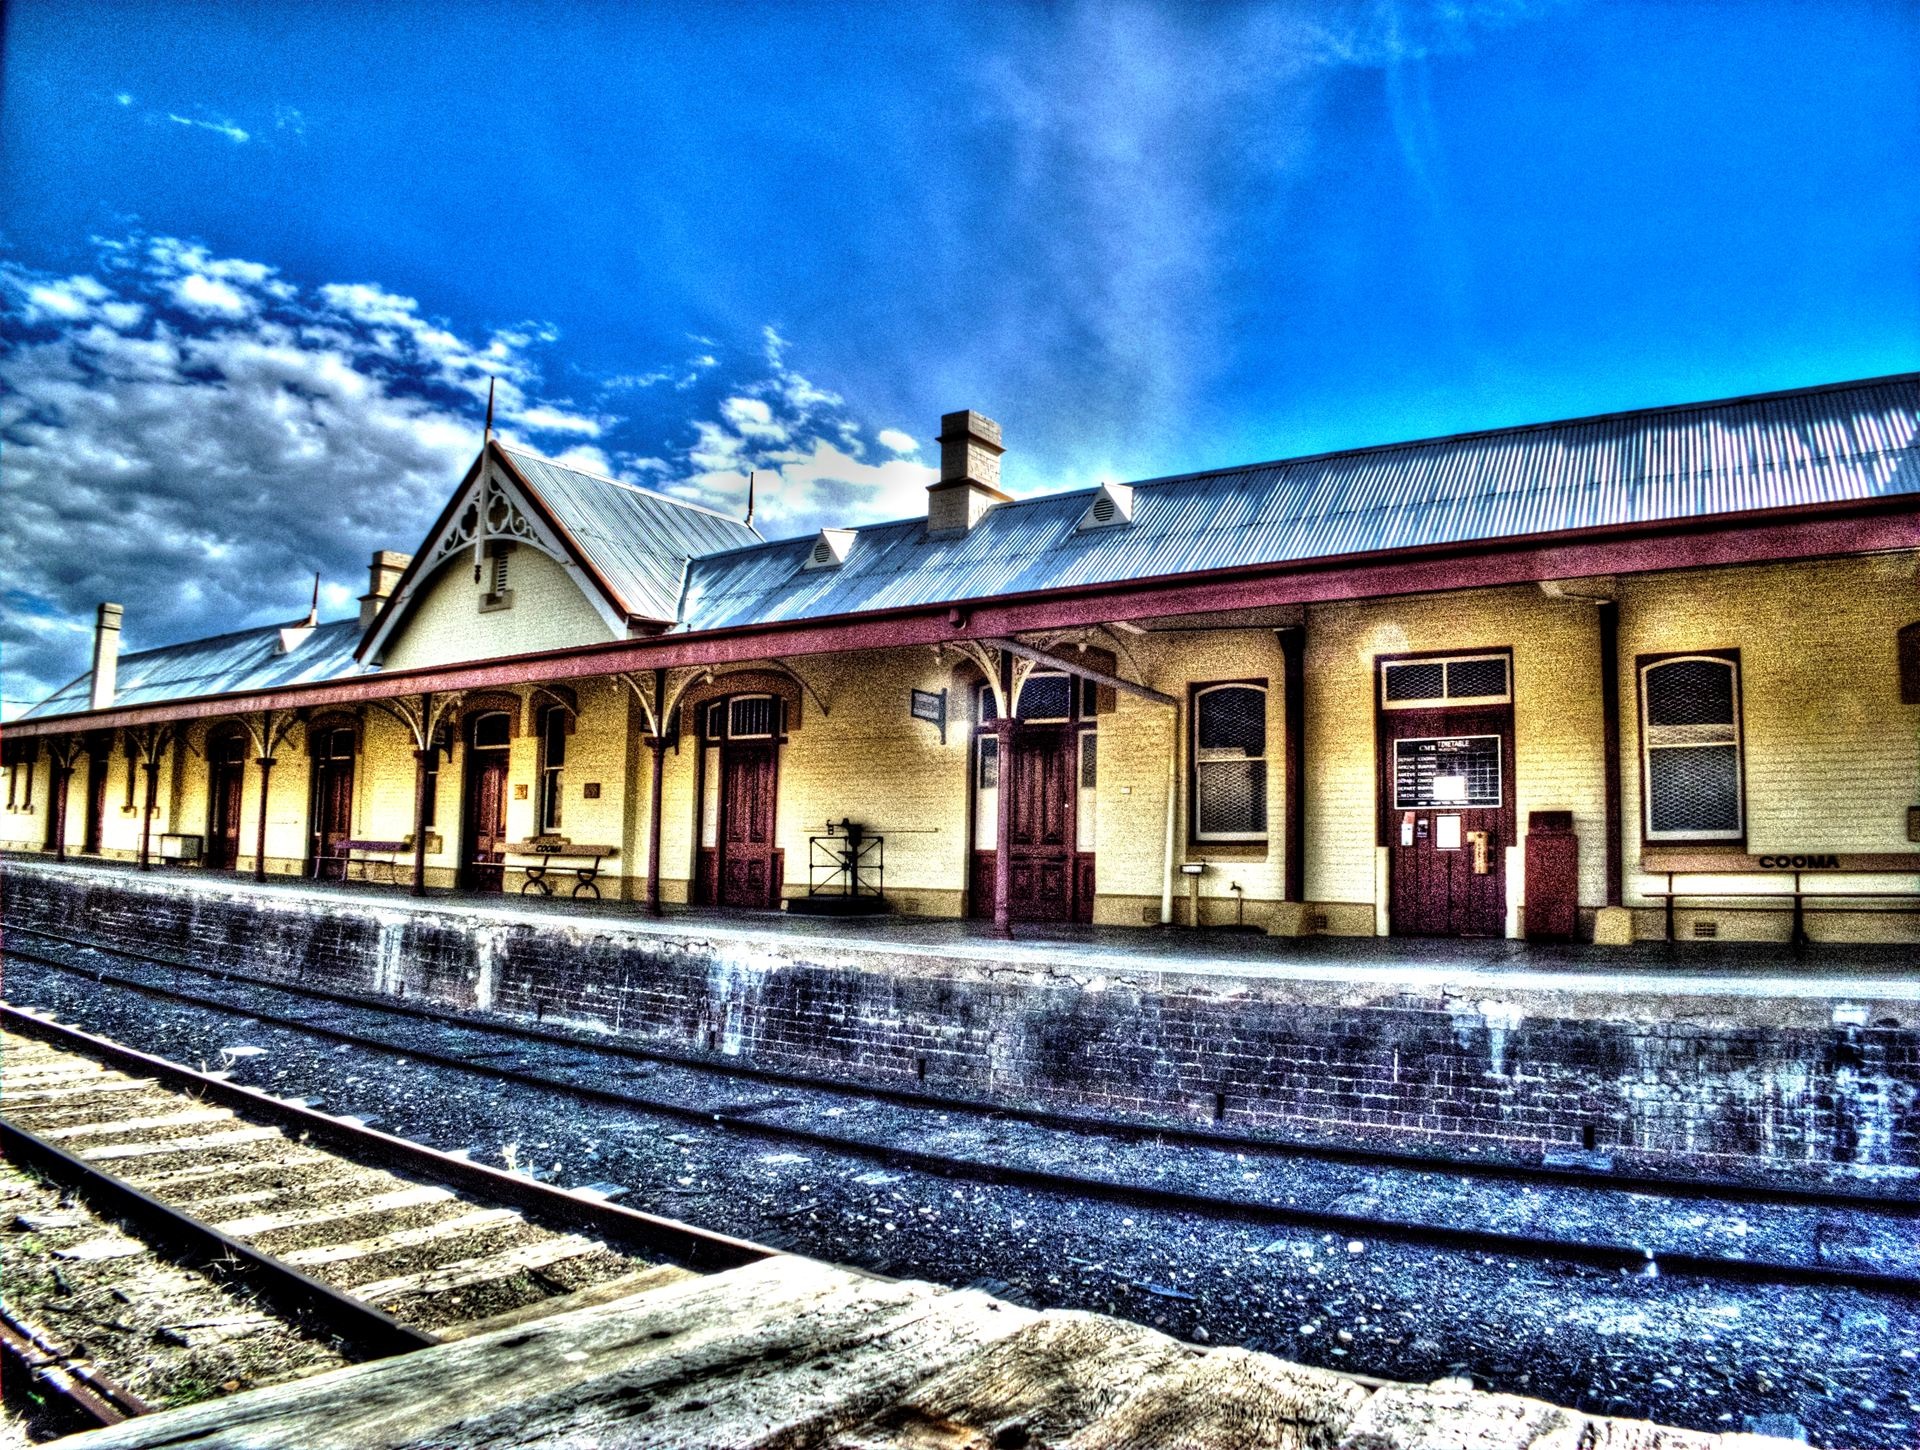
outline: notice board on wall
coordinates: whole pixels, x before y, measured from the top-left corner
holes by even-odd
[[[1395,739],[1394,744],[1394,808],[1399,810],[1441,808],[1468,809],[1497,808],[1502,805],[1502,738],[1498,735],[1461,736]]]

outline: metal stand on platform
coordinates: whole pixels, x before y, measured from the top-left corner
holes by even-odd
[[[838,823],[827,821],[825,834],[809,836],[809,884],[807,896],[790,901],[788,911],[804,914],[843,915],[880,914],[890,910],[884,896],[884,835],[870,832],[863,825],[844,818]]]

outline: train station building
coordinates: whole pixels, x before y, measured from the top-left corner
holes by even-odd
[[[1001,429],[974,411],[946,415],[925,516],[768,542],[744,522],[489,440],[421,540],[380,540],[358,618],[314,619],[122,654],[120,607],[100,606],[93,669],[6,727],[0,849],[205,870],[738,909],[855,910],[993,921],[1260,928],[1276,935],[1896,941],[1920,939],[1920,374],[1519,427],[1014,499],[1000,485]]]

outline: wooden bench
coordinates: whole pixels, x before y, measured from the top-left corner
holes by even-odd
[[[506,846],[506,854],[531,859],[532,864],[524,867],[526,878],[521,887],[521,895],[535,889],[544,896],[551,897],[555,887],[548,877],[557,860],[569,862],[576,879],[571,895],[576,899],[583,893],[590,893],[595,900],[601,899],[596,882],[602,862],[618,855],[618,847],[574,843],[563,837],[539,837]]]
[[[358,859],[362,868],[361,877],[363,881],[373,880],[372,871],[376,866],[384,867],[388,884],[399,884],[400,868],[404,857],[409,873],[414,843],[413,836],[398,840],[349,839],[341,843],[339,860],[343,862],[343,875],[350,876],[352,863]],[[438,837],[430,832],[427,843],[429,853],[438,852],[441,848]]]
[[[1683,899],[1704,902],[1781,901],[1791,905],[1764,909],[1792,911],[1791,942],[1796,948],[1810,943],[1805,921],[1809,912],[1860,911],[1920,914],[1920,882],[1914,890],[1807,889],[1806,876],[1813,875],[1824,883],[1845,876],[1920,876],[1920,851],[1900,853],[1853,853],[1810,851],[1755,853],[1661,850],[1656,848],[1645,851],[1641,865],[1643,874],[1664,877],[1664,889],[1647,889],[1643,894],[1663,901],[1665,940],[1675,940],[1675,903]],[[1681,878],[1689,876],[1749,877],[1761,880],[1758,890],[1744,886],[1731,890],[1684,890]],[[1902,906],[1826,905],[1828,901],[1863,903],[1881,901],[1902,902]]]

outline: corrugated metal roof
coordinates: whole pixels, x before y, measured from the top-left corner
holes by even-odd
[[[135,705],[336,679],[364,672],[352,655],[361,633],[357,618],[320,624],[304,641],[286,654],[279,653],[281,626],[268,626],[122,655],[117,664],[115,705]],[[26,712],[25,718],[62,715],[88,709],[90,674],[84,674]]]
[[[514,466],[558,518],[631,615],[662,621],[676,620],[686,561],[691,557],[761,542],[757,532],[736,520],[692,504],[559,464],[533,453],[502,445]]]
[[[680,629],[700,630],[977,599],[1006,594],[1441,544],[1453,544],[1920,492],[1920,373],[1861,383],[1442,438],[1151,480],[1136,484],[1132,524],[1086,531],[1076,529],[1094,490],[1017,500],[992,509],[963,537],[929,539],[922,518],[862,528],[841,567],[802,571],[812,536],[698,558],[690,565]]]

